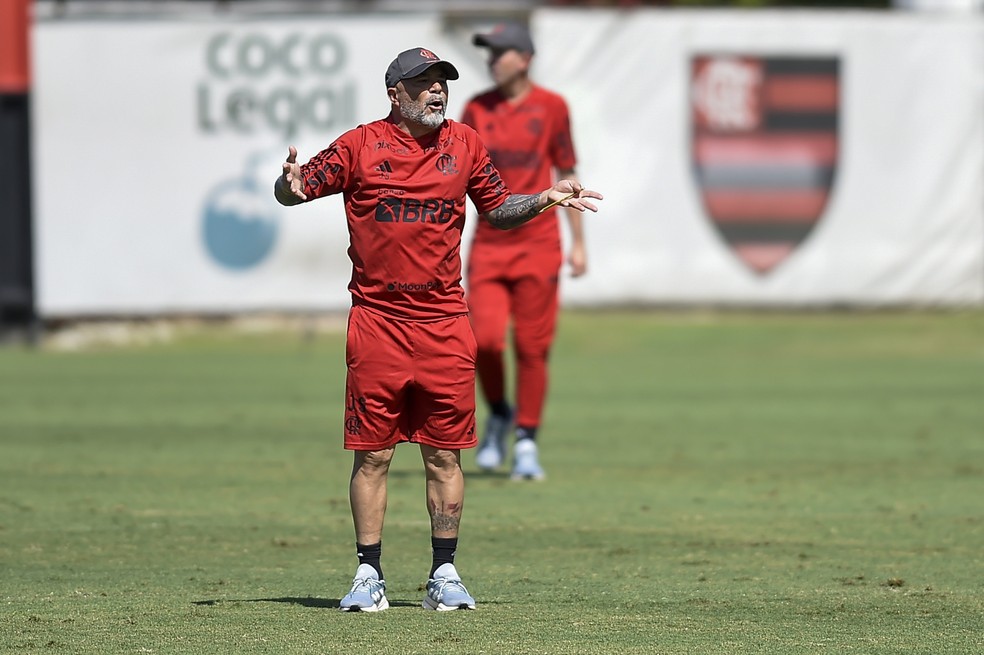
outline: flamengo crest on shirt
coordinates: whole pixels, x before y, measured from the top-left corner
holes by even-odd
[[[820,219],[831,195],[838,152],[839,59],[835,57],[716,55],[698,55],[692,58],[691,74],[692,140],[693,169],[705,210],[721,236],[741,261],[758,274],[767,274],[788,257],[803,242]]]

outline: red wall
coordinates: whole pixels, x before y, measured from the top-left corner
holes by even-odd
[[[29,10],[30,0],[0,0],[0,93],[23,93],[28,90],[30,81],[28,40]]]

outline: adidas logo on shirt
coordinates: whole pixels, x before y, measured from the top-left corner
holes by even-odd
[[[382,179],[390,179],[391,175],[393,171],[391,164],[388,160],[384,160],[381,164],[373,169],[379,173]]]

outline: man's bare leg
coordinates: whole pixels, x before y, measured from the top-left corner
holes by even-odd
[[[391,447],[387,449],[375,451],[355,451],[349,490],[350,502],[357,544],[375,544],[380,542],[382,533],[387,502],[387,480],[388,472],[396,447]]]
[[[427,609],[444,611],[475,608],[475,601],[464,586],[453,564],[462,510],[464,493],[464,477],[460,464],[460,451],[444,449],[421,445],[421,452],[426,472],[426,499],[431,522],[433,561],[423,605]]]
[[[342,610],[374,612],[388,609],[389,603],[385,596],[385,585],[380,564],[382,531],[387,501],[387,477],[390,464],[396,447],[377,451],[355,451],[350,486],[350,502],[355,529],[358,553],[360,563],[350,592],[341,599],[339,606]]]
[[[457,538],[461,515],[464,493],[464,477],[460,465],[460,450],[439,449],[431,446],[421,445],[421,453],[424,461],[426,480],[426,499],[431,522],[432,537],[441,538]]]

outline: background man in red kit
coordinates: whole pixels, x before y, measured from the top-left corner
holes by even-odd
[[[509,429],[515,419],[516,431],[512,472],[513,479],[541,479],[546,476],[539,460],[536,439],[547,392],[549,352],[554,336],[558,307],[558,281],[563,255],[556,210],[549,210],[538,220],[511,232],[502,232],[487,224],[478,224],[468,261],[468,302],[478,346],[477,371],[490,412],[475,463],[484,470],[495,470],[506,460]],[[529,75],[534,46],[527,28],[514,22],[495,26],[491,33],[474,35],[473,44],[489,49],[489,69],[496,86],[467,102],[461,121],[475,128],[490,152],[491,159],[511,190],[529,194],[559,179],[575,179],[575,157],[567,104],[561,96],[533,83]],[[566,210],[571,235],[568,261],[574,278],[585,273],[587,261],[580,213]],[[507,401],[504,357],[508,321],[512,318],[513,346],[516,361],[515,408]]]
[[[292,145],[274,190],[278,202],[291,205],[342,192],[350,239],[348,253],[353,265],[346,356],[347,366],[344,447],[355,452],[349,491],[359,563],[350,592],[340,602],[341,610],[378,611],[388,608],[380,559],[389,467],[398,442],[418,443],[425,469],[427,506],[430,514],[433,561],[422,606],[429,609],[450,610],[475,607],[475,601],[463,585],[453,563],[464,496],[460,449],[475,446],[475,343],[461,284],[460,246],[468,196],[486,220],[501,230],[523,225],[555,201],[581,211],[598,209],[586,198],[602,198],[573,180],[562,180],[537,193],[510,195],[474,129],[446,119],[448,83],[460,76],[454,66],[423,47],[400,52],[385,73],[390,115],[346,132],[302,166]]]

